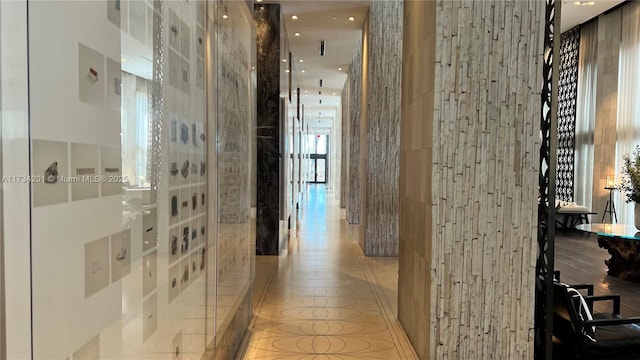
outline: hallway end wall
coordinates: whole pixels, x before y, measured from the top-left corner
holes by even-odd
[[[546,3],[535,0],[487,0],[459,1],[439,0],[434,3],[407,0],[405,39],[405,72],[417,81],[404,82],[403,92],[408,98],[403,100],[401,184],[401,239],[399,289],[399,312],[401,321],[420,358],[481,358],[490,355],[496,358],[529,358],[533,356],[533,310],[534,302],[537,217],[536,213],[538,170],[542,44]],[[431,184],[426,190],[426,197],[418,203],[407,201],[420,193],[421,182]],[[417,171],[426,172],[422,182],[415,179]],[[434,33],[434,40],[419,37]],[[433,95],[420,98],[433,88]],[[435,48],[435,56],[425,53]]]

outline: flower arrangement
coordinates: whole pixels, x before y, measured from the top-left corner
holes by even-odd
[[[637,145],[632,154],[625,154],[623,157],[624,162],[623,169],[623,176],[618,189],[625,193],[627,203],[631,202],[640,203],[640,145]]]

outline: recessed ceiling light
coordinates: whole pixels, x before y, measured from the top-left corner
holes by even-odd
[[[347,19],[350,21],[355,21],[355,18],[352,16]]]
[[[307,72],[303,69],[303,70],[300,71],[303,73]]]
[[[305,90],[305,93],[308,93],[308,90]]]
[[[252,70],[255,70],[255,68],[256,67],[252,66]]]
[[[297,37],[301,35],[299,32],[295,32],[294,35],[295,36]]]
[[[224,19],[227,19],[228,17],[229,16],[225,14],[221,17]]]
[[[342,71],[342,68],[340,67],[337,69],[340,71]]]
[[[291,19],[294,20],[298,20],[298,17],[296,15],[292,15]]]
[[[299,62],[302,63],[305,61],[303,59],[299,59]]]
[[[264,0],[255,0],[258,2],[262,2]]]
[[[590,5],[588,6],[595,5],[595,1],[575,1],[574,4],[578,6],[585,5]]]
[[[333,95],[335,96],[336,94],[334,91]]]
[[[288,59],[284,58],[283,57],[282,62],[287,62],[287,60]]]
[[[332,20],[337,20],[337,17],[332,17]]]
[[[288,73],[291,71],[288,69],[286,69],[285,72]]]

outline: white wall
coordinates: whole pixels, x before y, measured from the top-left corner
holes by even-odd
[[[27,59],[27,11],[26,2],[12,1],[1,1],[0,6],[0,29],[1,59],[0,63],[1,109],[2,145],[2,176],[29,176],[29,165]],[[29,240],[30,236],[29,213],[29,182],[19,182],[3,181],[1,185],[3,205],[2,235],[4,243],[4,272],[5,294],[10,295],[5,298],[6,359],[26,359],[31,357],[30,270]]]

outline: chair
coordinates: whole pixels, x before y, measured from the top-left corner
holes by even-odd
[[[595,296],[591,295],[583,296],[575,289],[565,284],[554,282],[553,336],[575,350],[580,359],[592,360],[619,359],[640,359],[640,321],[640,317],[624,318],[620,316],[620,297],[616,295]],[[593,304],[597,301],[613,301],[611,313],[599,313],[593,314]]]

